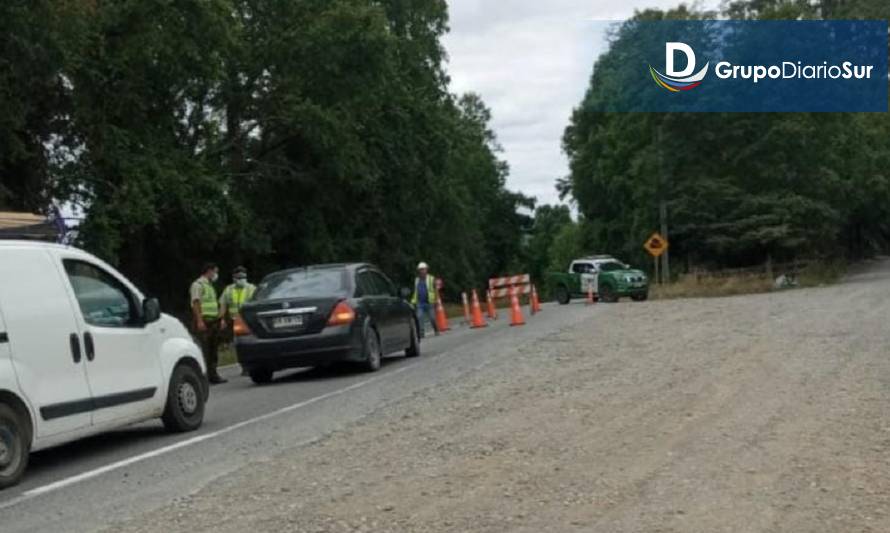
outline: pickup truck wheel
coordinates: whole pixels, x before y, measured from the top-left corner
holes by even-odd
[[[30,435],[27,423],[16,411],[6,404],[0,404],[0,490],[15,485],[20,481],[27,466],[30,450]]]
[[[411,358],[415,358],[421,356],[420,347],[420,343],[417,330],[417,326],[413,318],[410,322],[410,332],[411,338],[409,347],[405,351],[406,357]]]
[[[171,432],[183,433],[196,430],[202,425],[205,407],[205,398],[203,392],[203,386],[201,377],[193,367],[187,364],[180,364],[175,369],[171,377],[165,410],[161,418],[166,429]]]
[[[248,375],[255,384],[259,385],[263,385],[271,383],[273,379],[274,373],[273,369],[265,368],[253,368],[248,371]]]
[[[570,304],[571,296],[568,290],[564,285],[559,285],[556,290],[556,299],[560,305],[565,305]]]
[[[633,295],[631,299],[637,302],[644,302],[648,300],[648,293]]]
[[[608,285],[604,285],[600,287],[600,299],[605,303],[614,303],[618,302],[619,298],[615,294],[613,289]]]

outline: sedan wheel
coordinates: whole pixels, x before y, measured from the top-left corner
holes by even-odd
[[[271,383],[273,379],[274,371],[270,369],[266,368],[253,368],[248,370],[248,374],[253,382],[258,385],[262,385]]]
[[[364,369],[369,372],[377,372],[381,367],[381,353],[379,339],[376,331],[370,327],[365,327],[364,344],[364,354],[365,360],[364,365]]]
[[[411,333],[410,331],[411,338],[409,347],[405,350],[406,357],[412,358],[420,356],[420,343],[417,328],[416,322],[412,318],[410,325]]]

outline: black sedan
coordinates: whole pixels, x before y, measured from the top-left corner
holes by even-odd
[[[338,362],[353,362],[372,372],[380,369],[382,356],[403,350],[408,357],[420,356],[418,327],[413,309],[406,300],[408,290],[398,291],[390,280],[379,269],[369,264],[338,264],[299,268],[275,273],[264,278],[252,299],[242,307],[234,324],[236,352],[239,362],[256,384],[269,383],[275,371],[292,368],[324,366]]]

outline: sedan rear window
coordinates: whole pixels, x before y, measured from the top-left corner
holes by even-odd
[[[314,298],[319,297],[342,296],[346,291],[346,269],[328,269],[324,270],[303,269],[273,274],[265,278],[258,287],[254,297],[255,300],[267,300],[297,298]]]

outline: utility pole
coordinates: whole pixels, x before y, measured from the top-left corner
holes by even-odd
[[[667,206],[666,201],[663,196],[660,205],[661,233],[666,242],[670,242]],[[663,262],[662,272],[662,276],[668,285],[671,281],[670,268],[670,249],[668,248],[661,257]]]
[[[658,158],[658,181],[659,211],[661,234],[666,241],[670,243],[667,202],[667,186],[668,178],[664,175],[663,164],[663,125],[659,124],[657,132]],[[661,257],[662,264],[661,273],[662,283],[671,283],[670,265],[670,252],[668,248]]]

